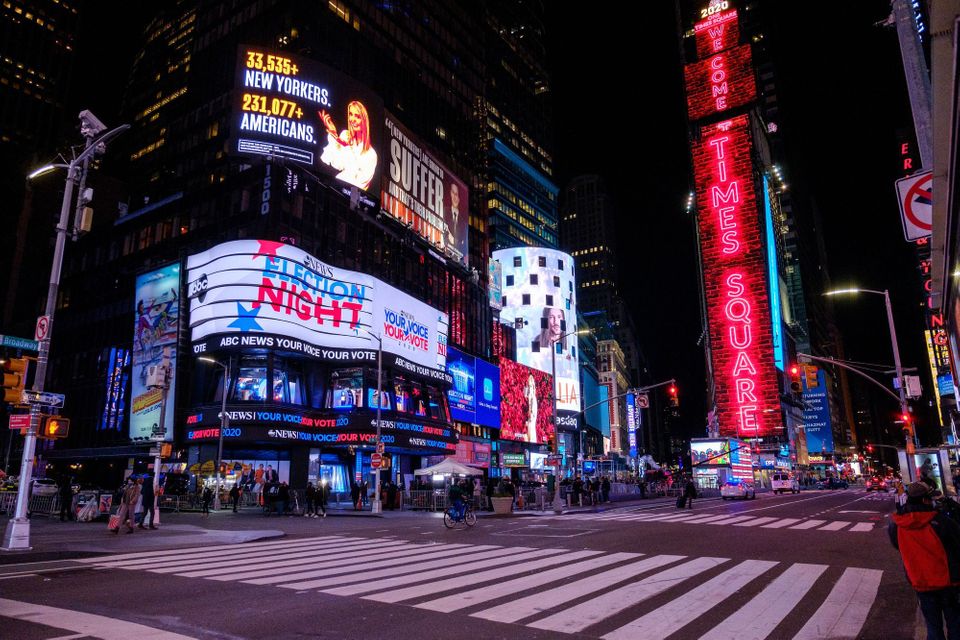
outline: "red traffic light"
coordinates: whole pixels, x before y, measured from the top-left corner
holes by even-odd
[[[794,364],[790,366],[790,375],[793,376],[798,376],[800,372],[798,365]]]
[[[673,396],[677,396],[678,391],[677,387],[674,385],[672,385],[668,387],[668,391],[669,395]]]
[[[901,414],[901,419],[904,423],[908,423],[911,421],[911,417],[909,413],[905,413]]]
[[[869,445],[869,443],[866,448],[867,452],[869,453],[873,453],[874,449],[873,445]]]

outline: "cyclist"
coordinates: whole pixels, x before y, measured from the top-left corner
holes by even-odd
[[[463,498],[463,490],[459,483],[455,481],[451,483],[448,493],[448,498],[455,511],[458,520],[463,520],[465,513],[465,509],[466,505]]]

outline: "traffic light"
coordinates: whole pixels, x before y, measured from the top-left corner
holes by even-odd
[[[43,418],[42,433],[43,438],[55,439],[66,438],[69,432],[70,421],[68,418],[64,418],[57,416],[47,416]]]
[[[867,453],[871,454],[874,452],[874,448],[873,445],[869,444],[866,446]]]
[[[802,386],[800,374],[800,367],[796,364],[794,364],[789,367],[790,383],[790,388],[793,393],[798,394],[802,393]]]
[[[805,377],[806,387],[808,390],[817,388],[819,386],[818,373],[818,368],[814,365],[804,365],[803,369]]]
[[[21,404],[21,396],[25,386],[29,361],[25,358],[13,358],[3,362],[3,371],[2,375],[3,383],[3,399],[5,403],[17,404]]]
[[[669,403],[671,407],[679,407],[678,389],[675,384],[671,384],[668,388]]]

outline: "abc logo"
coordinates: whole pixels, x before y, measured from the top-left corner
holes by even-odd
[[[196,280],[188,284],[188,298],[198,297],[199,300],[202,304],[208,287],[208,279],[205,273]]]

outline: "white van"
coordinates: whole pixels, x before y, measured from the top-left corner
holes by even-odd
[[[799,493],[799,484],[796,478],[785,472],[779,472],[771,475],[772,487],[772,491],[778,494],[786,492]]]

